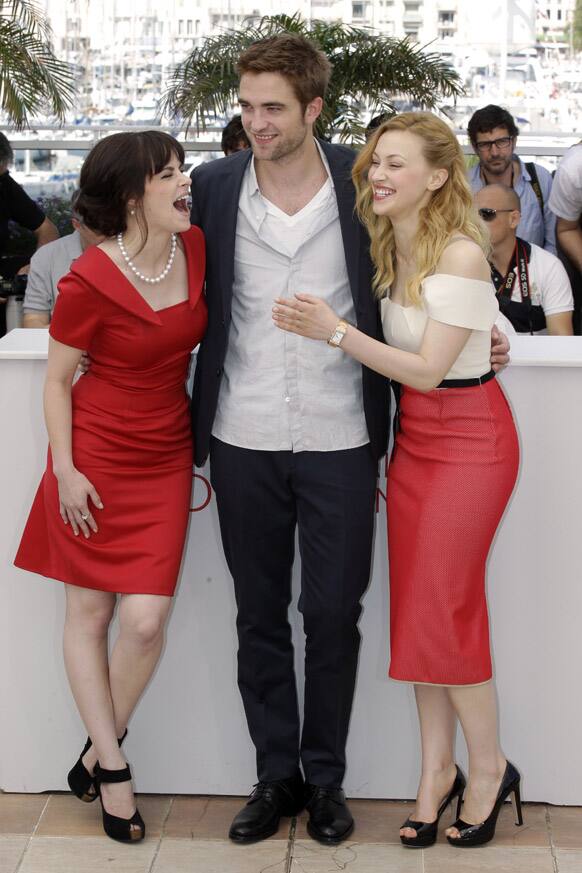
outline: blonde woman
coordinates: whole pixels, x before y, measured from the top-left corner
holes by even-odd
[[[481,845],[493,838],[498,814],[504,800],[513,793],[521,825],[520,775],[501,752],[491,663],[485,585],[485,565],[491,542],[514,486],[518,467],[518,442],[509,406],[490,368],[490,332],[499,311],[485,254],[485,232],[473,208],[461,150],[449,126],[430,113],[405,113],[382,124],[356,160],[353,171],[359,215],[369,231],[386,345],[341,322],[325,302],[307,293],[275,303],[273,316],[277,327],[340,347],[328,354],[344,353],[402,385],[400,424],[389,472],[388,515],[391,596],[391,678],[414,683],[422,740],[422,770],[415,810],[399,832],[403,845],[421,848],[435,843],[440,815],[451,801],[457,798],[457,821],[447,831],[448,841],[456,847]],[[469,783],[454,762],[454,741],[457,719],[462,726],[469,753]]]

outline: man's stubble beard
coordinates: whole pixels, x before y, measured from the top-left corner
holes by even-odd
[[[514,158],[513,153],[510,158],[501,166],[492,168],[483,164],[485,171],[491,175],[496,176],[502,176],[512,164]]]
[[[308,134],[308,125],[304,125],[301,131],[294,137],[284,142],[280,142],[273,150],[270,156],[262,158],[260,160],[275,161],[282,161],[294,155],[304,144]]]

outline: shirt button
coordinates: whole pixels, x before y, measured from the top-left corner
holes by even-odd
[[[216,373],[217,377],[220,377],[222,374],[222,367],[218,367],[220,368],[217,368]]]
[[[286,396],[285,398],[285,402],[288,403],[291,401],[291,397],[290,396]]]

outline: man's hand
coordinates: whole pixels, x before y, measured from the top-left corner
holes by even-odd
[[[30,264],[26,264],[18,270],[17,275],[28,275],[29,273],[30,268]]]
[[[85,375],[89,371],[91,364],[91,360],[87,352],[83,351],[77,368],[81,375]]]
[[[509,353],[510,349],[510,344],[507,336],[494,325],[491,332],[491,355],[490,360],[492,369],[496,372],[500,371],[509,363],[510,359]]]

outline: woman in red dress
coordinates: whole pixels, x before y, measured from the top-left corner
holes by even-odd
[[[180,144],[166,133],[151,131],[113,134],[96,144],[83,165],[77,209],[87,225],[107,239],[84,253],[61,282],[51,325],[44,403],[50,443],[47,467],[36,496],[15,561],[17,566],[66,583],[64,655],[71,688],[90,738],[69,776],[69,786],[83,800],[101,799],[104,829],[109,836],[124,841],[142,840],[146,828],[135,806],[130,772],[120,748],[130,717],[153,672],[161,652],[165,625],[180,566],[189,516],[193,455],[185,384],[191,352],[205,333],[207,314],[203,291],[205,252],[202,231],[190,226],[189,179],[182,171],[184,153]],[[119,594],[119,634],[109,659],[106,639]],[[89,372],[72,385],[83,349],[88,351],[92,362]]]
[[[369,231],[386,346],[339,320],[324,302],[307,294],[276,303],[274,317],[279,327],[336,345],[366,366],[402,384],[399,430],[388,476],[388,532],[390,567],[391,678],[414,683],[422,740],[422,772],[415,810],[399,832],[403,845],[424,848],[436,841],[439,817],[452,799],[458,799],[457,816],[464,793],[463,816],[446,832],[450,843],[456,847],[481,845],[493,837],[501,803],[512,793],[518,805],[518,825],[521,821],[518,771],[504,756],[499,745],[495,690],[492,679],[484,569],[491,543],[515,483],[518,466],[518,439],[509,406],[490,368],[490,336],[498,311],[485,253],[485,229],[474,210],[462,153],[451,129],[434,115],[419,112],[399,115],[382,125],[359,155],[353,170],[359,213]],[[458,719],[469,749],[469,784],[454,762],[454,740]]]

